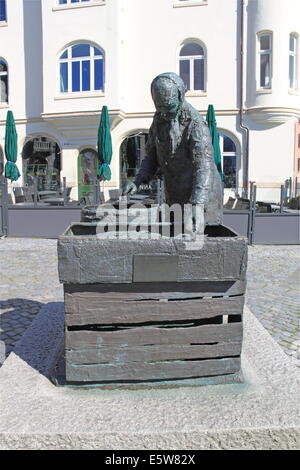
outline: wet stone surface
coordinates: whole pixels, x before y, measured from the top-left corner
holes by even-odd
[[[0,244],[0,365],[12,350],[39,311],[43,304],[50,302],[63,300],[63,289],[58,279],[57,262],[57,241],[45,239],[8,239],[2,238]],[[300,318],[299,305],[300,251],[299,246],[251,246],[248,252],[249,256],[248,271],[247,305],[295,364],[300,366],[300,339],[299,328]]]

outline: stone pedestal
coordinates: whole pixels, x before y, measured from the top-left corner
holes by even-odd
[[[208,227],[203,246],[169,238],[157,240],[97,239],[97,224],[72,224],[58,240],[59,278],[64,285],[65,301],[65,333],[66,377],[68,382],[89,383],[134,382],[180,380],[203,377],[223,376],[231,382],[236,377],[240,369],[240,359],[242,343],[244,294],[246,283],[247,241],[224,226]]]

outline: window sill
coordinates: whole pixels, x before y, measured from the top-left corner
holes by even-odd
[[[0,103],[0,109],[5,109],[10,107],[8,103]]]
[[[290,94],[295,96],[299,96],[299,94],[298,90],[291,89],[287,92]]]
[[[7,21],[0,21],[0,27],[7,27],[8,25]]]
[[[57,95],[54,98],[54,100],[76,99],[82,98],[80,99],[87,98],[93,98],[97,97],[97,98],[106,96],[105,95],[104,92],[83,92],[79,93],[68,93]]]
[[[260,94],[271,94],[273,92],[272,89],[260,89],[255,91],[257,92],[255,93]]]
[[[104,0],[98,0],[100,1],[96,1],[89,3],[87,2],[75,4],[67,4],[57,5],[51,9],[53,10],[51,11],[56,11],[72,9],[82,8],[98,6],[102,6],[106,4],[106,1]]]
[[[201,91],[197,92],[199,91],[187,91],[185,95],[187,97],[205,97],[207,96],[207,92]]]
[[[191,7],[196,6],[206,6],[208,5],[208,1],[193,1],[191,0],[190,2],[186,1],[187,2],[178,2],[173,4],[173,8]]]

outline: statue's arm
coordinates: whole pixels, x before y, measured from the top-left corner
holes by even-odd
[[[209,198],[209,192],[212,185],[214,158],[213,148],[209,128],[204,120],[202,124],[198,122],[193,123],[190,138],[190,149],[194,172],[193,173],[193,184],[191,198],[191,203],[196,205],[200,203],[204,205],[204,209],[207,209],[207,206]]]
[[[137,187],[143,184],[148,184],[155,174],[158,168],[157,156],[156,151],[155,140],[152,125],[149,131],[148,139],[146,145],[146,157],[142,160],[140,168],[135,180],[135,184]]]

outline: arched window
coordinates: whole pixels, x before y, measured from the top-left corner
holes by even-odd
[[[57,191],[60,187],[61,154],[59,146],[50,138],[40,136],[42,137],[36,137],[27,141],[23,148],[22,154],[23,166],[24,183],[32,187],[35,178],[37,178],[38,191]]]
[[[290,34],[289,41],[289,87],[292,91],[297,89],[297,65],[298,43],[298,38],[296,34]]]
[[[120,178],[121,186],[128,180],[134,180],[140,168],[142,160],[146,157],[146,145],[148,138],[148,132],[142,130],[138,131],[139,130],[126,136],[122,143],[120,147]]]
[[[6,6],[6,0],[0,0],[0,22],[5,22],[7,21]]]
[[[64,50],[59,59],[59,71],[60,83],[59,88],[61,93],[66,93],[98,91],[103,91],[104,87],[104,54],[100,49],[92,45],[85,43],[79,43],[71,46]]]
[[[3,103],[8,103],[8,70],[7,63],[2,59],[0,59],[0,104]]]
[[[237,188],[237,154],[236,145],[232,139],[227,135],[223,133],[219,133],[220,143],[220,148],[222,156],[223,171],[224,177],[224,188]]]
[[[205,78],[206,56],[204,48],[199,43],[195,42],[188,42],[182,46],[179,55],[179,75],[183,80],[185,84],[187,90],[194,91],[205,91]]]

